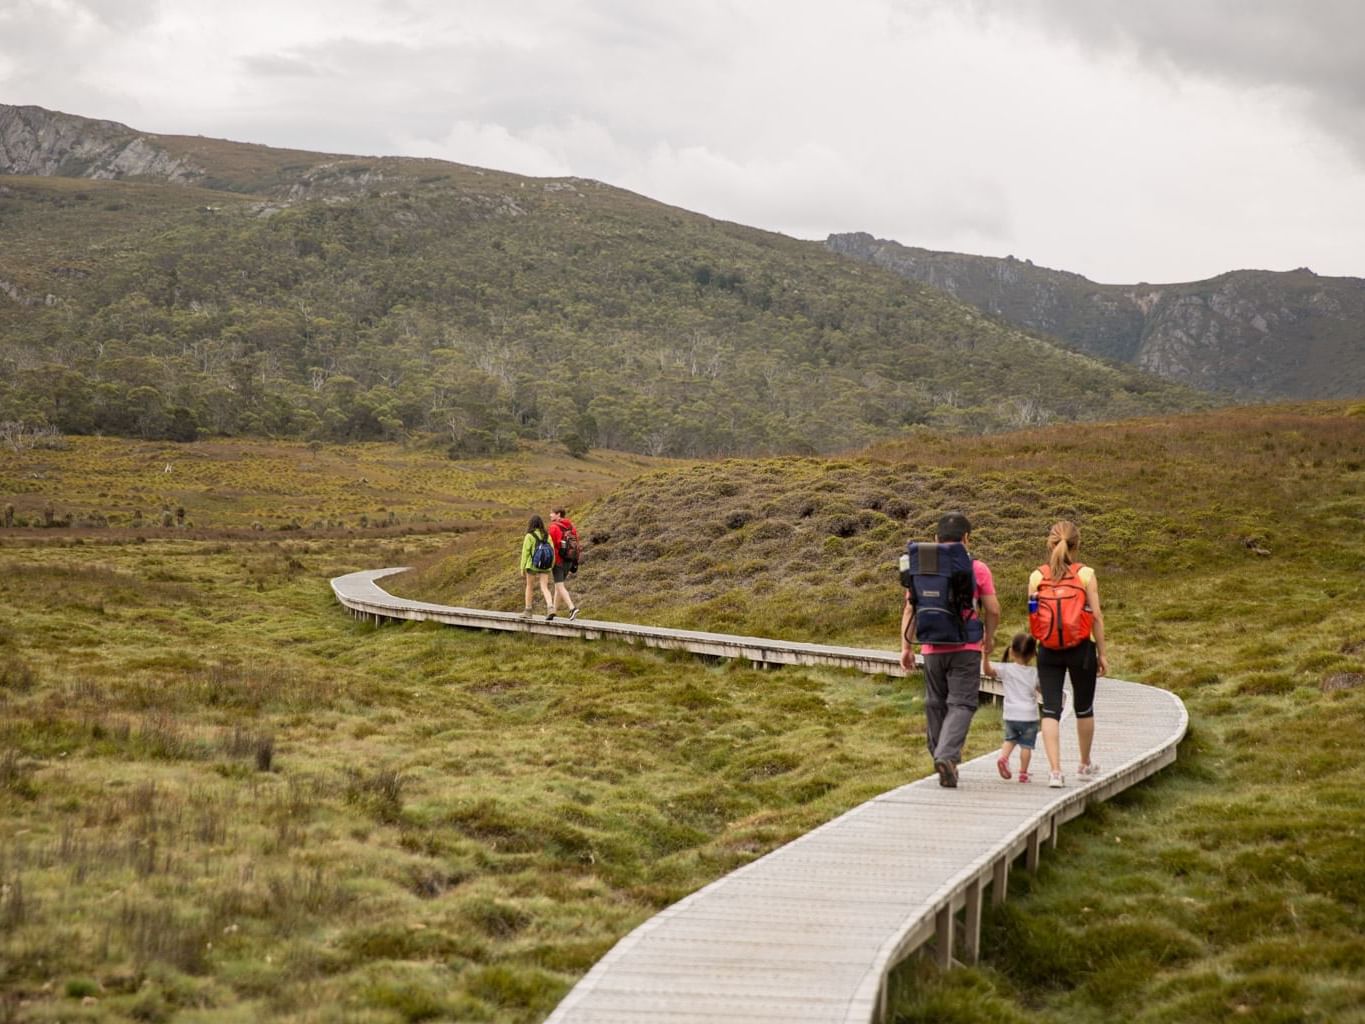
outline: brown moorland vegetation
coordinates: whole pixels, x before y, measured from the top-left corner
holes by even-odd
[[[390,533],[485,524],[500,517],[521,518],[552,501],[596,494],[660,461],[604,451],[571,460],[553,445],[522,444],[517,452],[493,458],[450,460],[428,448],[372,443],[341,445],[237,438],[182,444],[159,441],[72,437],[38,447],[0,446],[0,506],[11,507],[12,525],[37,529],[52,525],[98,530],[110,527],[148,531],[165,525],[181,536],[221,536],[232,531],[302,530],[312,534],[388,528]]]
[[[1082,529],[1083,556],[1101,575],[1114,675],[1168,687],[1186,699],[1194,723],[1179,765],[1159,780],[1086,817],[1028,894],[994,917],[986,967],[946,977],[916,976],[901,1004],[901,1020],[1021,1020],[1024,1005],[1052,1020],[1091,1020],[1142,1007],[1131,1019],[1171,1021],[1351,1019],[1365,1001],[1365,874],[1361,870],[1362,773],[1355,754],[1365,735],[1365,406],[1320,403],[969,438],[924,435],[845,458],[731,461],[656,473],[582,511],[580,522],[589,541],[575,592],[595,616],[812,640],[892,645],[898,611],[893,559],[906,536],[926,537],[943,509],[962,508],[975,520],[974,550],[992,565],[1001,591],[1005,630],[1023,627],[1026,573],[1042,559],[1042,537],[1053,518],[1071,517]],[[477,553],[468,537],[458,560],[436,560],[394,588],[459,603],[512,607],[517,597],[498,583],[504,552]]]
[[[393,536],[370,531],[192,539],[187,530],[0,531],[0,1020],[537,1021],[621,934],[681,895],[923,769],[914,683],[807,669],[760,672],[646,651],[408,625],[375,629],[350,619],[333,604],[324,579],[354,568],[424,563],[394,588],[451,602],[512,606],[520,597],[513,565],[525,506],[492,515],[487,533],[403,534],[407,523],[450,514],[434,496],[400,505],[401,479],[382,502],[405,509]],[[906,534],[923,534],[945,504],[967,509],[1002,588],[1007,628],[1022,623],[1022,582],[1051,516],[1076,517],[1106,597],[1115,674],[1173,688],[1191,707],[1192,730],[1175,768],[1064,830],[1060,849],[990,922],[983,967],[942,975],[906,969],[898,1020],[1352,1020],[1365,998],[1358,748],[1365,736],[1363,569],[1365,565],[1365,410],[1338,405],[1249,410],[971,439],[922,436],[837,460],[775,459],[671,466],[611,489],[608,472],[577,490],[574,460],[544,460],[538,486],[506,500],[534,504],[612,489],[577,510],[588,546],[577,587],[591,615],[852,642],[893,643],[897,602],[892,561]],[[237,498],[229,523],[331,501],[300,447]],[[62,478],[70,509],[108,501],[109,481],[84,471]],[[983,711],[968,745],[976,753],[996,744],[999,716]],[[394,447],[364,447],[367,459],[421,460]],[[490,481],[515,475],[500,461],[487,462]],[[23,480],[20,459],[0,479]]]

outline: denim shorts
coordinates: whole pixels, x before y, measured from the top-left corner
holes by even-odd
[[[1030,750],[1034,749],[1037,735],[1039,731],[1039,720],[1022,721],[1004,720],[1004,741],[1012,742],[1023,748]]]

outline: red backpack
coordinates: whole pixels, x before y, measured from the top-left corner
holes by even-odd
[[[1094,619],[1092,610],[1089,605],[1085,585],[1079,578],[1080,562],[1067,566],[1065,575],[1059,580],[1052,580],[1050,566],[1045,564],[1039,567],[1042,578],[1037,591],[1036,611],[1032,609],[1034,595],[1030,595],[1029,627],[1031,633],[1041,645],[1055,650],[1075,647],[1090,637]]]
[[[577,530],[573,523],[567,518],[560,518],[558,524],[560,528],[559,555],[561,562],[569,573],[576,573],[578,568],[581,555],[581,549]]]

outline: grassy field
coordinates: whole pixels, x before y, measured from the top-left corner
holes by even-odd
[[[334,536],[392,526],[390,532],[409,533],[483,525],[502,518],[524,522],[529,509],[546,509],[551,500],[575,502],[661,464],[658,460],[603,451],[573,460],[551,446],[524,445],[517,453],[488,459],[450,460],[432,449],[373,443],[344,445],[238,439],[183,444],[81,436],[62,440],[57,447],[14,448],[0,445],[0,506],[9,505],[16,524],[41,528],[48,519],[77,528],[158,527],[168,521],[174,536],[221,537],[234,531],[304,530],[310,535]]]
[[[1170,687],[1189,703],[1193,725],[1176,768],[1064,830],[1060,848],[988,923],[984,966],[940,975],[909,964],[901,974],[898,1020],[1360,1021],[1365,995],[1360,744],[1365,740],[1365,414],[1340,405],[1254,410],[964,440],[925,436],[839,460],[777,459],[658,467],[627,459],[579,462],[523,452],[514,462],[451,463],[391,447],[216,450],[96,441],[3,457],[4,499],[31,515],[48,501],[78,514],[185,505],[192,528],[0,530],[0,1021],[537,1021],[615,940],[660,907],[852,805],[926,771],[914,684],[829,671],[761,672],[630,648],[355,622],[332,602],[325,578],[354,568],[420,564],[395,590],[510,609],[521,600],[514,564],[526,510],[570,494],[588,547],[575,591],[593,616],[892,646],[898,605],[892,561],[906,533],[923,535],[945,506],[967,509],[1002,588],[1006,629],[1023,624],[1023,582],[1052,516],[1076,517],[1106,600],[1114,674]],[[997,743],[998,715],[979,714],[968,752]]]

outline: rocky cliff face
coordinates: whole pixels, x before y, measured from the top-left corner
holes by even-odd
[[[0,106],[0,174],[107,179],[190,185],[266,197],[260,212],[268,214],[292,203],[316,200],[337,201],[390,193],[420,185],[425,190],[445,186],[475,207],[482,205],[489,216],[520,212],[509,187],[525,188],[521,177],[439,161],[393,157],[362,157],[308,152],[207,138],[142,133],[116,122],[89,119],[32,106]],[[488,183],[486,194],[471,197],[470,179]],[[565,180],[544,187],[577,188]]]
[[[101,179],[139,178],[187,184],[203,177],[205,171],[185,160],[171,155],[151,136],[140,134],[116,122],[87,119],[30,106],[0,105],[0,174],[82,177]]]
[[[941,252],[904,246],[863,233],[830,235],[826,247],[945,291],[993,315],[1026,328],[1060,338],[1087,353],[1135,365],[1166,378],[1203,389],[1254,399],[1282,397],[1346,397],[1365,394],[1365,279],[1320,277],[1305,269],[1289,272],[1235,271],[1207,281],[1168,285],[1099,285],[1077,274],[1034,266],[1030,261]]]

